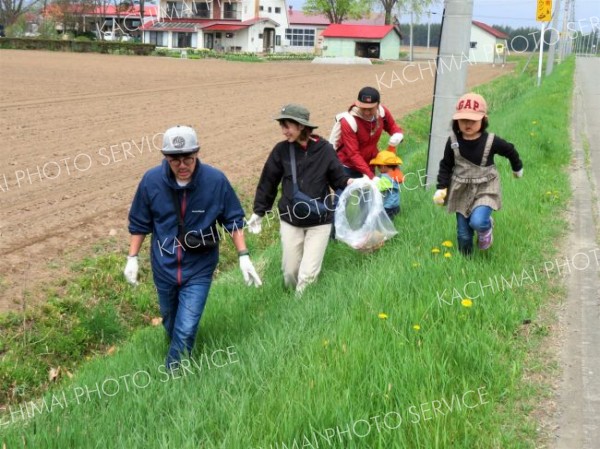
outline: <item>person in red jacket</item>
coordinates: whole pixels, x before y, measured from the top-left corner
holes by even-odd
[[[396,123],[389,109],[380,104],[380,93],[374,87],[364,87],[359,92],[357,99],[348,111],[356,121],[356,132],[346,118],[340,119],[341,129],[341,134],[338,152],[338,157],[344,166],[347,175],[353,178],[359,178],[366,174],[371,179],[375,178],[374,167],[370,165],[370,161],[376,158],[378,153],[378,142],[384,130],[390,135],[389,146],[396,147],[403,139],[403,131]]]

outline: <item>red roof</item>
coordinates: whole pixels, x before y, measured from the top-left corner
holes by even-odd
[[[349,19],[344,21],[344,24],[353,25],[385,25],[385,13],[375,13],[371,12],[368,17],[366,17],[359,19]]]
[[[320,14],[305,14],[301,11],[292,10],[288,10],[288,21],[290,25],[305,25],[326,26],[330,24],[329,18],[327,16]]]
[[[91,15],[96,15],[117,16],[117,8],[113,5],[107,5],[104,7],[97,7],[92,10],[86,12],[86,14]],[[125,9],[121,8],[118,15],[122,17],[127,16],[140,16],[140,5],[134,5],[129,8]],[[156,16],[157,7],[152,5],[145,5],[144,10],[144,17],[152,16]]]
[[[325,37],[354,38],[373,39],[382,39],[389,33],[394,30],[394,25],[388,25],[378,26],[374,25],[370,26],[358,25],[330,24],[321,35]]]
[[[472,20],[472,24],[491,34],[495,37],[501,39],[507,39],[510,37],[509,36],[502,32],[493,28],[493,27],[481,22]]]
[[[290,25],[303,25],[326,26],[330,24],[329,18],[325,15],[321,14],[306,14],[302,11],[293,10],[289,8],[287,12],[288,16],[288,21]],[[368,17],[357,19],[348,19],[344,20],[343,24],[350,25],[385,25],[385,13],[370,13]]]
[[[203,28],[202,27],[203,31],[236,31],[242,29],[248,28],[249,25],[244,25],[222,24],[214,24]]]
[[[91,7],[80,4],[74,4],[64,7],[60,7],[59,5],[52,3],[46,7],[42,14],[44,15],[57,16],[61,17],[67,12],[81,14],[87,16],[93,16],[95,15],[108,17],[109,16],[118,16],[122,18],[129,18],[140,17],[140,5],[134,5],[127,8],[120,8],[118,12],[117,9],[114,5],[110,5]],[[157,6],[151,5],[145,5],[144,10],[144,17],[152,17],[157,15]]]
[[[219,21],[203,19],[167,19],[157,22],[152,20],[144,23],[140,30],[147,31],[166,31],[191,32],[195,32],[200,29],[208,31],[235,31],[245,29],[254,24],[265,21],[277,24],[269,18],[254,18],[243,22],[237,21]]]

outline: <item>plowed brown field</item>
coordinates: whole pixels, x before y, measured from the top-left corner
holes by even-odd
[[[201,159],[225,171],[235,186],[251,195],[267,153],[282,136],[272,118],[283,104],[296,101],[310,108],[312,121],[322,126],[317,130],[327,137],[334,115],[350,104],[361,87],[368,85],[380,88],[383,100],[399,122],[406,113],[431,103],[434,79],[425,61],[421,72],[414,66],[401,73],[407,63],[398,62],[367,66],[318,65],[302,62],[242,63],[213,60],[184,60],[163,58],[0,50],[0,57],[0,296],[0,311],[20,309],[26,292],[66,274],[69,262],[90,254],[93,244],[114,235],[116,251],[124,251],[128,241],[127,212],[137,184],[145,171],[160,162],[161,133],[174,124],[189,124],[197,129],[201,145]],[[469,87],[484,83],[512,69],[481,65],[469,66]]]

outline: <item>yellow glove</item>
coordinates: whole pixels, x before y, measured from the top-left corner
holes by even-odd
[[[433,202],[437,205],[443,206],[447,195],[447,188],[443,188],[445,189],[440,189],[436,191],[433,197]]]

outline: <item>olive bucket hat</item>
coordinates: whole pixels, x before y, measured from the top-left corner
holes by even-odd
[[[297,104],[289,104],[282,107],[278,116],[277,115],[274,119],[278,121],[283,120],[291,120],[310,128],[318,128],[318,126],[313,124],[309,122],[310,116],[310,112],[304,106]]]

